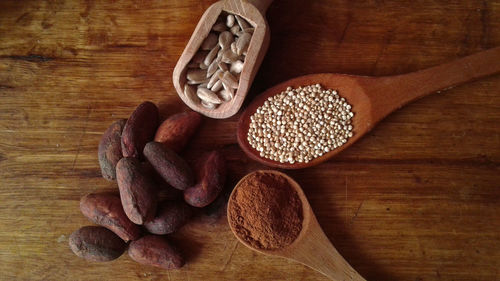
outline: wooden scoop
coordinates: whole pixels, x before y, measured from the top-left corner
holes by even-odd
[[[224,0],[215,3],[208,8],[202,16],[179,60],[173,71],[173,82],[177,92],[181,99],[192,109],[206,116],[213,118],[221,119],[230,117],[238,112],[246,96],[261,63],[268,48],[270,39],[270,34],[267,22],[264,16],[266,11],[272,0]],[[215,109],[208,109],[202,106],[196,98],[186,96],[184,93],[184,86],[186,82],[186,77],[187,65],[196,53],[211,30],[218,17],[223,11],[241,16],[251,24],[255,29],[245,59],[244,66],[239,79],[239,86],[234,97],[231,101],[224,103]]]
[[[295,241],[287,247],[280,249],[266,250],[255,248],[239,237],[233,227],[231,222],[229,224],[232,231],[240,242],[251,249],[264,254],[274,256],[278,256],[299,262],[323,274],[333,280],[342,281],[352,280],[359,281],[366,280],[358,274],[337,251],[323,232],[300,185],[287,175],[278,171],[270,170],[260,170],[249,174],[241,179],[232,191],[228,204],[228,210],[232,208],[233,203],[232,199],[235,192],[246,178],[258,172],[265,173],[273,173],[285,178],[296,191],[302,203],[303,217],[302,229]],[[228,220],[231,221],[231,216],[228,211]]]
[[[290,169],[298,169],[313,166],[325,161],[347,148],[367,133],[381,120],[395,110],[412,101],[432,93],[448,89],[454,86],[482,77],[500,72],[500,46],[448,63],[408,74],[384,77],[372,77],[336,74],[315,74],[298,77],[287,81],[268,89],[254,100],[243,113],[239,121],[237,132],[238,143],[244,152],[251,158],[268,166]],[[294,88],[318,83],[324,88],[337,90],[339,95],[347,100],[352,106],[351,110],[354,114],[352,121],[354,135],[343,145],[307,163],[283,163],[260,157],[259,152],[250,145],[247,140],[250,118],[268,97],[281,93],[289,86]]]

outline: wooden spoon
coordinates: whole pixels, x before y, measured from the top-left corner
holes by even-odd
[[[208,117],[220,119],[227,118],[238,112],[246,96],[261,63],[268,48],[270,39],[270,34],[267,22],[264,16],[266,11],[272,0],[224,0],[215,3],[208,8],[202,16],[189,41],[174,69],[173,74],[173,82],[176,90],[181,99],[192,109]],[[234,97],[231,101],[222,104],[217,108],[212,110],[203,107],[197,98],[189,97],[184,94],[184,86],[186,82],[186,73],[188,64],[198,50],[222,11],[238,15],[245,19],[255,28],[245,59],[244,66],[239,79],[239,86]]]
[[[244,152],[251,158],[268,166],[290,169],[298,169],[313,166],[325,161],[347,148],[367,133],[381,120],[395,110],[412,101],[432,93],[448,89],[456,85],[475,79],[500,72],[500,47],[492,49],[459,59],[455,61],[408,74],[384,77],[372,77],[336,74],[315,74],[298,77],[287,81],[268,89],[254,100],[243,113],[239,121],[237,132],[238,143]],[[294,88],[318,83],[325,89],[334,89],[351,104],[354,115],[352,122],[354,135],[344,145],[317,158],[307,163],[283,163],[260,157],[259,152],[250,145],[247,140],[250,118],[268,97],[281,93],[289,86]]]
[[[303,217],[302,229],[295,241],[285,248],[270,250],[266,250],[255,248],[239,237],[232,225],[229,211],[227,216],[232,231],[240,242],[251,249],[264,254],[274,256],[278,256],[299,262],[323,274],[331,279],[340,281],[349,280],[361,281],[365,279],[358,274],[337,251],[323,232],[300,185],[287,175],[278,171],[270,170],[260,170],[251,173],[242,178],[235,187],[232,192],[228,204],[228,210],[232,209],[233,199],[233,195],[238,188],[244,188],[241,184],[248,177],[256,173],[271,173],[283,177],[287,180],[297,193],[302,203]]]

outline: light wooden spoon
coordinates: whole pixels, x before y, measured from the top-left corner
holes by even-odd
[[[323,274],[333,280],[341,281],[350,280],[361,281],[365,279],[358,274],[337,251],[323,232],[300,185],[287,175],[278,171],[270,170],[260,170],[251,173],[242,178],[235,187],[232,192],[228,204],[228,210],[232,209],[233,199],[233,195],[238,188],[243,188],[241,184],[248,177],[256,173],[272,173],[283,177],[287,180],[297,193],[302,203],[303,217],[302,229],[295,241],[285,248],[272,250],[266,250],[255,248],[239,237],[232,225],[229,211],[227,216],[232,231],[240,242],[251,249],[264,254],[274,256],[278,256],[299,262]]]
[[[251,158],[268,166],[289,169],[298,169],[313,166],[325,161],[347,148],[367,133],[381,120],[392,112],[410,102],[432,93],[448,89],[454,86],[482,77],[500,72],[500,47],[492,49],[459,59],[455,61],[419,71],[402,75],[382,77],[372,77],[337,74],[315,74],[298,77],[287,81],[268,89],[254,100],[243,113],[239,121],[237,132],[238,143],[244,152]],[[248,143],[247,136],[250,122],[250,118],[268,97],[281,93],[289,86],[294,88],[318,83],[324,88],[337,90],[340,96],[345,98],[352,106],[351,110],[354,114],[352,121],[354,135],[344,145],[317,158],[307,163],[282,163],[261,157],[258,152]]]
[[[173,73],[173,82],[176,90],[180,98],[192,109],[206,116],[213,118],[221,119],[230,117],[239,111],[268,48],[270,39],[270,34],[267,22],[264,16],[266,11],[272,0],[222,0],[211,5],[202,16],[189,41],[175,67]],[[196,97],[189,97],[184,94],[184,86],[186,82],[186,77],[187,65],[196,53],[222,11],[238,15],[247,20],[255,29],[246,55],[243,69],[240,76],[239,86],[234,97],[231,101],[222,104],[217,108],[212,110],[203,107]]]

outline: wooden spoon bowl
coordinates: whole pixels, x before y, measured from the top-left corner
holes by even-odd
[[[250,176],[256,173],[270,173],[278,175],[286,179],[297,193],[302,204],[303,216],[302,229],[296,239],[290,245],[280,249],[266,250],[255,248],[237,235],[232,223],[229,223],[232,231],[240,242],[249,248],[256,251],[267,255],[283,257],[303,264],[323,274],[333,280],[343,281],[344,280],[352,280],[361,281],[365,279],[358,274],[338,252],[324,233],[320,226],[300,185],[287,175],[278,171],[270,170],[260,170],[251,173],[242,178],[235,187],[232,192],[228,204],[228,210],[232,208],[233,201],[232,199],[235,192],[238,188],[242,188],[242,183]],[[228,211],[228,221],[231,222],[231,217]]]
[[[180,98],[192,109],[208,117],[220,119],[231,117],[238,112],[246,96],[265,55],[269,45],[270,38],[270,34],[267,22],[264,16],[266,11],[272,0],[224,0],[212,4],[205,12],[202,16],[191,37],[176,65],[173,72],[173,84]],[[186,79],[187,66],[200,47],[202,43],[209,33],[220,15],[223,11],[240,16],[249,22],[255,29],[252,36],[245,60],[243,69],[240,76],[239,85],[234,97],[231,101],[222,104],[215,109],[208,109],[202,106],[199,101],[185,95],[184,90]]]
[[[412,101],[432,93],[478,78],[500,72],[500,47],[492,49],[469,56],[452,62],[427,69],[403,75],[383,77],[372,77],[335,74],[315,74],[298,77],[279,84],[267,90],[256,98],[243,113],[239,121],[237,132],[238,143],[244,152],[251,158],[267,166],[289,169],[297,169],[309,167],[319,164],[329,159],[350,146],[367,133],[381,120],[395,110]],[[345,144],[307,163],[282,163],[261,157],[258,151],[251,146],[247,139],[250,122],[250,118],[263,103],[270,97],[280,93],[290,86],[294,88],[319,83],[323,88],[337,90],[340,96],[345,98],[352,108],[354,115],[352,119],[353,135]]]

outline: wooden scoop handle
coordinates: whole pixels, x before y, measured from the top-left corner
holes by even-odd
[[[490,75],[500,72],[500,46],[492,49],[474,54],[454,61],[412,73],[402,75],[369,79],[359,82],[365,88],[367,94],[371,99],[373,106],[373,117],[376,121],[380,120],[393,111],[412,101],[432,93],[451,88],[452,87],[478,78]]]

